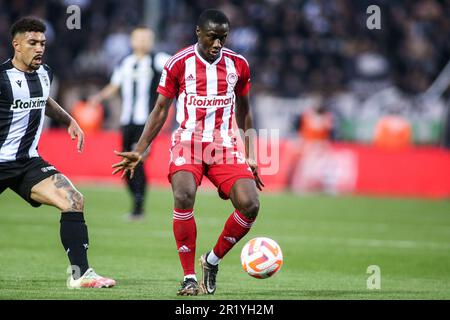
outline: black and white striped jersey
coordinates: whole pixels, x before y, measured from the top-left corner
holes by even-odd
[[[160,53],[152,53],[140,58],[133,54],[125,57],[119,65],[115,69],[111,78],[111,83],[120,86],[122,101],[122,109],[120,121],[121,125],[144,125],[156,101],[156,91],[164,65],[171,56],[161,51]]]
[[[0,65],[0,162],[7,162],[31,158],[39,156],[37,150],[38,144],[44,123],[46,103],[49,95],[52,78],[52,73],[50,69],[47,65],[43,65],[37,70],[31,73],[26,73],[15,68],[12,63],[11,58]]]

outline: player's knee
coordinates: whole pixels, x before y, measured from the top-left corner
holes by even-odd
[[[174,195],[175,207],[181,209],[189,209],[193,208],[194,204],[195,196],[195,192],[192,192],[188,190],[176,190],[178,191],[174,191]]]
[[[72,209],[75,211],[83,211],[84,209],[84,196],[78,191],[76,189],[72,195],[71,203],[72,205]]]
[[[62,204],[60,209],[63,211],[78,212],[80,212],[84,210],[84,196],[77,190],[71,188],[63,191],[61,191]]]
[[[251,219],[256,219],[257,216],[259,211],[260,204],[258,199],[256,198],[247,198],[240,202],[240,211],[246,218]]]

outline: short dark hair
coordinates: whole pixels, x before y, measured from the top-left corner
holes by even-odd
[[[152,28],[149,26],[144,24],[141,24],[134,26],[132,30],[132,31],[140,29],[146,29],[150,30]]]
[[[205,9],[200,15],[197,22],[197,26],[203,28],[210,22],[214,23],[215,24],[226,24],[230,27],[230,23],[229,20],[225,14],[221,11],[214,9]]]
[[[33,32],[40,32],[44,33],[46,31],[46,27],[44,22],[40,19],[35,17],[28,16],[30,17],[24,17],[18,20],[12,25],[11,30],[11,35],[13,39],[18,33]]]

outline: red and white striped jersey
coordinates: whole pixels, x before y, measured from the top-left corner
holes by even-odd
[[[176,107],[176,119],[180,127],[174,132],[172,141],[174,145],[181,141],[213,142],[231,148],[235,143],[232,121],[235,104],[235,97],[246,95],[250,89],[250,71],[248,63],[244,57],[227,48],[222,48],[219,57],[211,64],[201,57],[195,44],[182,50],[169,59],[164,68],[157,91],[168,98],[177,98]]]

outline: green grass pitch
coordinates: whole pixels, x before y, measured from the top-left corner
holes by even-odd
[[[433,201],[423,200],[356,197],[298,196],[287,194],[262,194],[260,215],[252,230],[222,261],[218,278],[218,288],[215,296],[198,296],[190,299],[450,299],[450,204],[448,200]],[[123,215],[129,207],[129,199],[124,187],[81,187],[86,199],[86,217],[90,234],[89,262],[98,273],[115,278],[118,285],[111,289],[68,290],[66,286],[67,259],[59,239],[59,212],[51,207],[32,208],[11,191],[7,191],[0,196],[0,299],[188,299],[175,295],[182,276],[172,232],[172,193],[165,189],[152,189],[147,200],[147,218],[144,222],[132,223],[124,221]],[[255,236],[267,236],[280,243],[284,256],[284,266],[273,278],[262,280],[251,278],[242,271],[239,260],[240,250],[245,242]],[[232,211],[231,203],[220,200],[215,192],[199,192],[195,207],[198,232],[197,257],[213,246],[226,219]],[[368,265],[379,265],[381,272],[381,290],[367,290]]]

